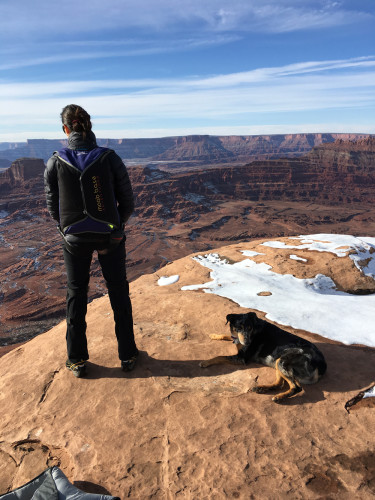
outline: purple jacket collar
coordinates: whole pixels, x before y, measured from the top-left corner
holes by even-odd
[[[67,148],[65,148],[57,152],[57,155],[65,161],[70,164],[77,168],[82,172],[89,166],[93,163],[109,149],[96,146],[94,149],[88,150],[74,150]]]

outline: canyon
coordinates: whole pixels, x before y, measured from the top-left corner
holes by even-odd
[[[310,134],[310,144],[307,136],[288,136],[295,149],[286,151],[280,158],[284,135],[279,137],[278,159],[272,146],[267,151],[267,137],[252,139],[252,144],[259,144],[258,153],[249,156],[252,161],[241,163],[240,149],[246,142],[243,137],[222,138],[201,136],[190,138],[169,138],[171,150],[175,151],[175,156],[161,150],[163,142],[159,140],[159,153],[155,153],[155,142],[152,151],[153,157],[143,164],[127,163],[136,201],[136,210],[126,226],[128,279],[132,281],[145,274],[156,272],[166,264],[191,253],[200,252],[237,242],[310,233],[333,233],[372,236],[375,230],[375,138],[370,136],[356,137],[341,134],[335,141],[323,141],[325,134]],[[0,266],[0,344],[2,352],[49,329],[64,317],[66,289],[60,237],[46,209],[43,184],[44,156],[38,158],[19,158],[0,174],[0,247],[2,256]],[[90,286],[90,301],[106,293],[98,262],[94,256]],[[140,139],[123,145],[133,154],[138,140],[151,147],[152,140]],[[107,141],[106,145],[119,151],[115,141]],[[0,151],[1,155],[6,155],[9,149]]]

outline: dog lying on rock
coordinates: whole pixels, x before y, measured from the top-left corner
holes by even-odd
[[[255,313],[250,312],[246,314],[228,314],[226,318],[230,325],[231,336],[225,335],[210,335],[213,340],[232,340],[237,346],[238,351],[237,355],[227,356],[220,356],[200,362],[202,368],[217,364],[245,364],[253,362],[272,367],[276,369],[276,381],[270,385],[259,385],[252,388],[253,392],[262,393],[282,387],[285,382],[289,385],[288,390],[277,395],[271,399],[275,402],[279,402],[298,393],[302,390],[301,385],[316,383],[326,371],[327,367],[324,357],[320,350],[312,343],[288,332],[268,322],[258,318]]]

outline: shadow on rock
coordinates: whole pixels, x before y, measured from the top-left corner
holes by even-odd
[[[116,378],[134,378],[167,377],[181,377],[186,378],[207,377],[211,377],[249,368],[250,367],[234,366],[227,365],[213,367],[208,369],[204,369],[199,366],[200,360],[181,360],[157,359],[150,356],[144,351],[140,351],[136,366],[132,372],[123,372],[119,365],[115,367],[105,367],[91,362],[87,362],[88,373],[85,379]]]
[[[323,352],[328,366],[326,374],[316,386],[309,387],[319,387],[321,390],[329,392],[339,392],[358,391],[372,383],[373,379],[373,367],[375,364],[375,349],[363,346],[322,343],[315,345]]]
[[[372,368],[375,364],[375,350],[367,347],[359,346],[349,346],[338,344],[316,343],[317,347],[322,351],[326,359],[328,367],[327,372],[317,384],[305,386],[303,392],[280,403],[292,405],[317,402],[325,399],[324,392],[343,392],[357,391],[370,384],[374,378]],[[256,371],[260,365],[250,364],[246,366],[218,365],[207,368],[202,368],[198,365],[201,360],[183,360],[157,359],[148,355],[145,351],[141,351],[136,367],[133,372],[122,372],[120,367],[105,367],[88,362],[88,379],[111,378],[131,378],[172,377],[180,378],[215,377],[231,373],[240,370],[249,370],[249,377],[256,377]],[[267,394],[272,395],[272,391]],[[261,379],[258,383],[262,383]]]
[[[111,495],[111,493],[105,488],[97,484],[87,481],[74,481],[73,485],[77,488],[86,493],[91,493],[105,495]]]

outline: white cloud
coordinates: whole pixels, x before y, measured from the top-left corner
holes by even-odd
[[[70,102],[77,103],[88,109],[100,135],[114,137],[129,136],[128,131],[133,131],[132,136],[150,136],[150,130],[155,130],[154,123],[159,123],[158,129],[168,131],[165,135],[181,135],[176,130],[195,130],[190,133],[206,133],[208,123],[216,125],[211,130],[222,128],[231,133],[240,129],[239,122],[254,125],[254,116],[291,113],[300,114],[286,130],[284,125],[270,124],[267,133],[281,126],[282,133],[296,131],[306,123],[306,118],[301,118],[305,112],[319,112],[322,116],[331,110],[356,110],[358,117],[354,123],[348,118],[330,128],[335,123],[332,115],[319,131],[312,124],[302,132],[350,132],[372,133],[374,127],[369,125],[371,109],[375,108],[375,56],[352,59],[301,63],[271,68],[260,68],[253,71],[208,77],[195,77],[160,79],[103,80],[31,83],[0,83],[0,123],[6,124],[2,137],[8,134],[10,127],[17,129],[17,137],[31,128],[40,137],[50,137],[52,130],[59,131],[59,115],[62,107]],[[359,119],[359,111],[362,111],[363,117]],[[112,131],[106,130],[109,123]],[[263,117],[262,123],[268,123]],[[195,120],[196,126],[190,126]]]
[[[0,63],[0,71],[59,63],[71,61],[84,61],[114,58],[135,57],[170,53],[178,51],[187,51],[226,44],[241,39],[238,35],[212,34],[208,36],[197,36],[193,38],[180,38],[173,41],[160,39],[141,40],[127,40],[73,41],[48,44],[42,43],[28,43],[28,54],[25,58],[25,46],[16,44],[13,48],[0,49],[0,54],[6,62]],[[41,56],[47,52],[52,53]]]
[[[135,118],[149,121],[151,117],[157,119],[176,118],[180,119],[187,118],[202,119],[210,117],[219,119],[229,115],[231,116],[258,113],[294,112],[320,109],[351,108],[375,104],[375,97],[372,91],[358,92],[354,95],[339,91],[332,93],[314,91],[310,89],[302,89],[298,86],[291,85],[287,88],[281,88],[273,87],[244,89],[240,92],[236,90],[208,90],[192,92],[148,94],[84,96],[72,96],[68,101],[78,103],[88,110],[93,117],[108,116],[118,117],[122,116],[127,122]],[[1,106],[0,115],[9,125],[9,117],[20,118],[29,121],[40,115],[49,116],[54,112],[57,117],[67,98],[57,98],[41,99],[8,100]]]
[[[285,87],[292,85],[298,85],[309,90],[323,88],[334,88],[375,87],[374,72],[370,71],[375,65],[375,56],[369,56],[342,60],[307,62],[287,65],[279,67],[260,68],[251,71],[205,77],[196,77],[157,79],[148,78],[144,79],[71,81],[27,83],[0,83],[0,95],[4,98],[23,98],[41,96],[66,96],[90,92],[97,92],[104,96],[107,92],[125,90],[138,93],[150,91],[154,94],[163,94],[166,90],[177,93],[201,90],[214,90],[222,88],[234,88],[246,85],[250,88],[263,88],[264,84]],[[349,70],[344,72],[338,70]]]
[[[203,29],[209,31],[248,31],[285,32],[306,29],[323,28],[354,23],[365,19],[370,16],[368,12],[352,5],[348,9],[340,2],[327,2],[323,0],[296,1],[292,0],[233,0],[229,3],[225,0],[190,0],[183,3],[173,0],[113,0],[104,5],[102,0],[81,1],[65,0],[59,3],[48,0],[20,0],[16,2],[12,0],[2,0],[0,7],[0,32],[7,36],[16,33],[21,37],[33,34],[39,36],[53,34],[71,35],[77,33],[77,26],[80,33],[95,33],[112,29],[134,29],[142,31],[141,35],[150,30],[159,32],[164,29],[187,31]],[[71,19],[74,14],[74,23],[59,23],[58,19]]]

